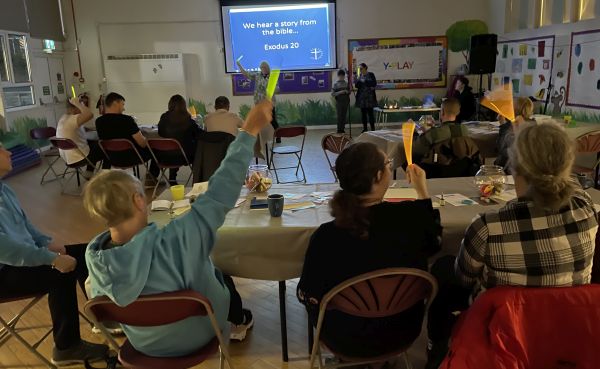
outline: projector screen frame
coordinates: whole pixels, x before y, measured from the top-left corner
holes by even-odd
[[[281,71],[290,72],[330,71],[339,69],[340,63],[338,49],[338,37],[337,0],[219,0],[219,13],[221,24],[221,39],[223,43],[223,57],[225,73],[230,75],[239,74],[239,71],[228,71],[227,64],[227,55],[222,6],[246,6],[259,5],[257,6],[284,4],[286,5],[299,4],[303,4],[326,3],[335,5],[334,23],[333,28],[336,36],[333,38],[334,44],[331,48],[331,52],[335,57],[335,65],[326,68],[304,69],[286,69]]]

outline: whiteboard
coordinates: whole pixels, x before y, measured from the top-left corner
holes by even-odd
[[[104,61],[108,92],[116,92],[124,96],[126,100],[126,113],[135,117],[139,124],[157,124],[161,114],[166,111],[169,99],[177,93],[187,97],[187,92],[183,58],[183,53],[166,53],[159,54],[108,55]]]
[[[554,60],[554,50],[555,36],[543,36],[539,37],[513,40],[499,41],[497,45],[497,50],[496,67],[492,82],[493,87],[502,85],[508,82],[512,82],[514,96],[533,96],[541,100],[545,99],[548,91],[548,86],[552,72]]]
[[[587,108],[600,109],[600,30],[589,30],[591,31],[575,32],[571,34],[569,73],[566,104],[570,106],[574,106]]]

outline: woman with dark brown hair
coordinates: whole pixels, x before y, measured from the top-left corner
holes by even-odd
[[[168,102],[168,111],[163,113],[158,124],[158,132],[161,137],[175,139],[180,143],[190,163],[193,162],[195,154],[199,129],[196,123],[191,117],[187,109],[187,105],[185,99],[180,95],[173,95]],[[169,169],[169,180],[170,184],[177,184],[177,175],[178,169]]]
[[[341,187],[330,203],[331,212],[335,220],[321,225],[313,235],[306,254],[302,275],[298,285],[297,297],[306,307],[313,326],[317,321],[319,304],[323,296],[338,284],[360,274],[389,267],[409,267],[427,270],[427,258],[440,249],[441,230],[439,212],[433,209],[428,193],[424,171],[414,164],[407,168],[408,179],[417,192],[418,200],[396,203],[384,202],[383,198],[392,178],[391,160],[372,143],[356,143],[345,149],[336,160],[336,171]],[[420,335],[425,305],[419,304],[393,317],[370,319],[353,317],[335,310],[327,311],[320,338],[332,349],[353,356],[374,357],[411,343]]]

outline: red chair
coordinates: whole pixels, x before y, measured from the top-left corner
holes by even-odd
[[[187,179],[185,185],[187,185],[192,177],[193,169],[191,164],[181,145],[177,140],[168,138],[159,138],[155,139],[148,139],[147,141],[151,154],[160,170],[160,174],[152,195],[153,199],[161,179],[163,177],[168,184],[170,179],[164,173],[169,169],[180,168],[186,165],[190,170],[190,174]]]
[[[335,368],[343,366],[360,365],[387,360],[399,355],[403,354],[407,366],[411,367],[406,353],[410,346],[400,348],[392,352],[376,357],[363,358],[350,356],[344,353],[335,352],[328,348],[335,356],[343,360],[343,364],[324,365],[322,360],[320,346],[326,346],[323,342],[319,342],[321,330],[325,316],[326,310],[336,310],[353,316],[365,318],[380,318],[396,315],[424,301],[427,303],[427,308],[437,293],[437,283],[434,277],[427,272],[418,269],[406,268],[387,268],[363,274],[345,281],[334,288],[323,297],[320,305],[315,337],[313,345],[309,368],[314,368],[314,361],[318,356],[319,362],[319,368]]]
[[[78,188],[80,188],[81,184],[80,176],[85,178],[80,169],[89,165],[95,167],[95,164],[90,161],[87,157],[71,139],[53,137],[49,139],[52,145],[52,146],[58,150],[68,151],[71,150],[75,150],[85,158],[78,162],[70,164],[65,163],[66,167],[64,172],[60,181],[61,185],[61,193],[66,194],[66,187],[70,180],[75,176],[76,176]],[[64,180],[67,174],[72,174],[66,181]],[[71,173],[68,169],[72,169]]]
[[[532,369],[561,368],[595,369],[600,361],[600,339],[597,334],[600,330],[600,285],[584,285],[575,287],[541,287],[537,288],[517,287],[495,287],[488,290],[477,298],[467,311],[463,312],[453,331],[449,352],[439,368],[445,369],[514,369],[525,368]]]
[[[133,169],[134,174],[139,180],[140,176],[139,167],[141,164],[147,171],[146,163],[133,143],[126,139],[112,139],[108,140],[99,140],[100,147],[109,161],[112,167],[120,169]]]
[[[37,149],[39,153],[42,158],[47,160],[47,167],[45,171],[42,176],[40,183],[42,185],[49,182],[59,179],[60,175],[54,170],[53,165],[60,159],[59,151],[54,147],[42,152],[42,147],[48,140],[56,135],[56,129],[53,127],[42,127],[31,129],[29,133],[31,138],[36,145]],[[54,174],[54,178],[48,181],[44,180],[46,176],[50,171]]]
[[[333,159],[330,159],[327,151],[338,156],[346,147],[352,143],[352,140],[349,135],[344,134],[340,133],[329,133],[322,138],[321,145],[326,158],[335,180],[336,183],[338,180],[335,170],[335,166],[332,162]]]
[[[596,161],[594,166],[590,168],[589,167],[573,165],[573,172],[578,173],[588,173],[593,174],[594,182],[594,188],[599,189],[600,158],[600,131],[594,131],[589,133],[588,133],[581,136],[576,139],[576,152],[582,154],[590,153],[596,154]]]
[[[205,361],[220,350],[220,368],[224,368],[224,359],[228,364],[230,368],[234,369],[228,350],[213,311],[210,301],[199,293],[191,290],[184,290],[175,292],[162,293],[153,295],[141,296],[134,302],[124,307],[120,307],[105,296],[96,297],[86,303],[84,310],[86,314],[103,333],[113,348],[117,349],[120,362],[127,368],[161,369],[166,368],[172,369],[187,368],[197,365]],[[114,321],[122,324],[143,327],[150,327],[174,323],[193,316],[208,316],[217,337],[194,353],[181,357],[150,357],[134,349],[127,339],[120,348],[114,339],[101,323],[105,321]],[[164,337],[166,341],[170,337]]]
[[[306,176],[301,162],[303,151],[306,135],[306,126],[291,126],[289,127],[282,127],[275,130],[270,151],[270,156],[269,169],[273,170],[276,177],[277,183],[285,183],[306,182]],[[274,163],[275,155],[295,155],[298,161],[297,166],[283,167],[277,168]],[[296,169],[295,175],[297,176],[300,169],[303,175],[302,179],[300,180],[284,182],[280,182],[277,170]],[[302,135],[302,142],[301,147],[293,146],[275,146],[277,139],[298,137]]]

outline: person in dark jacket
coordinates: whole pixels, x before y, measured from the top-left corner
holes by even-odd
[[[375,126],[374,107],[378,107],[378,104],[375,90],[377,85],[377,81],[375,76],[372,72],[368,72],[368,66],[364,63],[360,63],[360,74],[357,78],[355,85],[357,89],[356,96],[356,106],[360,108],[362,116],[363,132],[367,131],[367,117],[370,124],[371,130],[375,130]]]
[[[190,163],[192,163],[194,159],[199,131],[197,124],[191,117],[188,111],[185,99],[180,95],[175,95],[170,98],[168,105],[168,111],[162,114],[158,126],[158,132],[161,137],[166,138],[171,138],[177,140],[181,145]],[[169,169],[169,180],[170,184],[176,184],[178,168]]]
[[[455,87],[454,97],[458,99],[461,107],[460,112],[456,120],[458,122],[468,121],[472,119],[474,115],[476,110],[476,106],[475,97],[469,84],[469,80],[463,76],[458,77],[456,82]]]
[[[408,179],[417,192],[418,200],[396,203],[384,202],[383,198],[392,178],[391,161],[373,143],[355,143],[345,149],[336,160],[336,170],[341,186],[330,203],[331,212],[335,220],[321,225],[312,236],[306,254],[302,273],[297,290],[297,297],[306,307],[312,325],[317,324],[319,305],[323,296],[340,283],[361,274],[389,267],[406,267],[427,270],[427,259],[440,249],[441,230],[439,212],[433,209],[428,193],[424,171],[416,165],[409,166],[407,170]],[[332,350],[354,356],[378,356],[413,342],[420,334],[424,312],[424,304],[416,305],[394,316],[382,318],[357,318],[335,310],[327,311],[321,333],[321,338]]]

